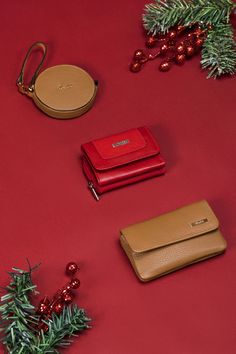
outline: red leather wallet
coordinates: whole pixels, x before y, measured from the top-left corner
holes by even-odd
[[[82,165],[84,173],[88,181],[89,188],[96,200],[99,200],[99,195],[107,191],[149,178],[161,175],[165,173],[165,162],[160,154],[160,148],[157,142],[147,127],[141,127],[133,129],[117,134],[83,144],[81,147],[83,153],[82,158]]]

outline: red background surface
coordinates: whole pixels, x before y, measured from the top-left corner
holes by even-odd
[[[176,66],[168,73],[159,73],[157,61],[150,63],[137,75],[128,72],[127,66],[134,50],[143,46],[143,34],[140,19],[145,0],[97,1],[67,1],[43,0],[39,2],[13,0],[1,2],[1,159],[1,184],[0,188],[1,208],[1,243],[0,284],[6,285],[8,278],[5,272],[13,266],[26,267],[26,256],[34,264],[42,261],[42,267],[33,276],[42,294],[52,295],[67,280],[63,272],[65,264],[72,259],[78,261],[81,267],[80,277],[82,285],[76,301],[88,311],[93,320],[93,329],[80,337],[66,353],[101,354],[222,354],[234,354],[236,350],[236,267],[235,216],[236,204],[235,181],[236,177],[235,160],[236,149],[235,138],[236,129],[235,110],[235,78],[214,81],[205,79],[206,74],[199,70],[199,58],[195,58],[181,67]],[[222,231],[228,241],[228,249],[225,255],[188,268],[147,284],[140,283],[136,278],[118,242],[120,228],[203,198],[209,201],[220,220]],[[159,141],[168,165],[167,175],[106,194],[97,204],[88,191],[78,160],[81,143],[100,137],[142,125],[150,126]],[[17,93],[15,83],[24,56],[29,46],[36,40],[46,41],[50,47],[46,66],[65,63],[78,65],[88,70],[100,83],[96,104],[92,110],[81,118],[67,121],[49,119],[35,107],[31,101]]]

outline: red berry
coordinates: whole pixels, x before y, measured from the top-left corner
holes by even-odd
[[[184,54],[180,54],[176,56],[175,59],[176,63],[180,65],[184,64],[186,58]]]
[[[79,269],[78,265],[74,262],[69,262],[66,267],[66,271],[67,275],[74,275]]]
[[[184,54],[185,52],[185,47],[182,43],[180,44],[176,47],[176,53],[179,54]]]
[[[146,43],[145,43],[148,48],[153,48],[155,45],[157,41],[157,39],[153,36],[152,35],[148,37],[146,41]]]
[[[192,46],[187,46],[186,51],[187,58],[188,56],[189,58],[193,56],[195,52],[194,49],[194,47]]]
[[[42,315],[45,314],[47,314],[49,311],[50,300],[46,297],[44,297],[44,299],[40,301],[37,312],[38,313]]]
[[[62,299],[65,304],[69,304],[73,301],[73,297],[72,293],[66,293],[68,294],[64,295]]]
[[[135,51],[133,57],[134,61],[140,61],[146,58],[146,55],[143,50],[139,49]]]
[[[47,314],[49,309],[48,306],[42,303],[42,305],[41,303],[37,311],[37,312],[42,315],[43,314]]]
[[[142,66],[143,65],[139,62],[132,62],[130,65],[130,71],[133,71],[131,72],[136,73],[140,71]]]
[[[175,40],[177,36],[177,32],[175,30],[171,30],[170,32],[169,30],[168,36],[171,41]]]
[[[45,323],[43,323],[40,329],[44,331],[42,332],[47,332],[49,328],[47,324]]]
[[[165,43],[161,45],[160,49],[160,53],[163,54],[164,54],[168,51],[169,47],[166,43]]]
[[[178,26],[177,27],[177,33],[180,33],[186,29],[186,27],[181,25],[180,25]]]
[[[203,40],[199,38],[197,40],[196,38],[195,44],[194,42],[195,47],[197,50],[201,49],[201,48],[203,44]]]
[[[80,284],[80,280],[76,278],[72,279],[70,283],[70,287],[73,289],[75,289],[79,288]]]
[[[159,70],[163,72],[165,72],[169,71],[171,67],[171,63],[168,61],[165,61],[161,62],[161,63],[159,67]]]
[[[56,314],[60,314],[62,312],[63,308],[63,304],[61,303],[59,303],[54,306],[54,311]]]
[[[195,33],[189,33],[187,36],[188,40],[192,42],[195,38],[196,37]]]
[[[62,289],[61,294],[63,296],[67,294],[70,290],[70,288],[69,290],[67,285],[66,287]]]

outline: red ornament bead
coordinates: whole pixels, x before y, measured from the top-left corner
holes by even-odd
[[[195,31],[194,33],[195,33],[197,37],[202,36],[204,32],[199,26]]]
[[[176,63],[180,65],[182,65],[185,61],[186,58],[184,54],[178,54],[175,58]]]
[[[49,328],[47,324],[45,323],[43,323],[40,329],[44,331],[42,332],[47,332]]]
[[[165,61],[161,62],[161,63],[159,67],[159,70],[163,72],[165,72],[169,71],[171,67],[171,63],[168,61]]]
[[[40,304],[39,309],[38,307],[37,313],[42,314],[40,315],[47,314],[49,309],[48,306],[47,306],[44,304]]]
[[[175,40],[177,36],[177,32],[175,30],[171,30],[170,32],[169,30],[168,37],[171,41]]]
[[[156,56],[154,54],[150,53],[148,54],[148,58],[146,59],[151,60],[155,59]]]
[[[63,288],[60,295],[63,296],[64,296],[69,293],[67,292],[70,292],[70,288],[69,290],[67,285],[65,288]]]
[[[180,33],[186,29],[186,27],[181,25],[180,25],[178,26],[177,27],[177,32]]]
[[[187,39],[191,42],[193,42],[196,37],[195,33],[192,32],[187,35]]]
[[[168,44],[165,43],[161,45],[160,49],[160,53],[163,54],[167,53],[167,52],[169,48]]]
[[[194,44],[196,49],[198,50],[201,49],[201,48],[203,44],[203,40],[199,38],[195,41],[195,43]]]
[[[69,291],[71,290],[71,287],[69,282],[65,287],[66,290]]]
[[[49,308],[50,302],[48,298],[46,296],[44,299],[40,301],[38,308],[37,313],[43,315],[48,313],[49,312]]]
[[[132,62],[130,65],[130,71],[133,71],[131,72],[136,73],[140,71],[142,66],[143,65],[139,62]]]
[[[188,57],[192,57],[193,56],[195,51],[193,46],[187,46],[186,51],[187,58]]]
[[[69,262],[66,267],[66,271],[67,275],[71,275],[70,276],[75,274],[79,269],[78,265],[74,262]]]
[[[146,41],[146,43],[145,43],[148,48],[153,48],[156,44],[157,40],[156,37],[151,35],[151,36],[148,37]]]
[[[80,280],[76,278],[72,279],[70,283],[70,287],[73,289],[75,289],[79,288],[80,284]]]
[[[135,51],[133,57],[134,61],[138,61],[138,62],[146,58],[146,55],[143,50],[139,49]]]
[[[69,304],[73,301],[73,297],[72,293],[68,293],[62,297],[62,299],[65,304]]]
[[[185,53],[185,49],[186,49],[184,45],[182,43],[180,44],[176,47],[176,53],[179,54],[184,54]]]
[[[54,307],[54,311],[56,314],[60,314],[62,312],[63,308],[63,304],[61,303],[57,303]]]

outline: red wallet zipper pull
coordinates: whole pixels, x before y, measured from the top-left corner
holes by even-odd
[[[88,186],[92,194],[96,201],[100,201],[98,200],[100,199],[96,191],[92,182],[90,180],[88,183]]]

